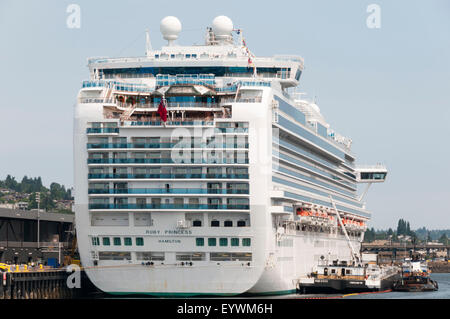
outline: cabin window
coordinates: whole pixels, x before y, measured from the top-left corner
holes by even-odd
[[[233,222],[230,220],[226,220],[224,223],[224,227],[232,227],[233,226]]]
[[[119,237],[114,237],[113,240],[114,245],[116,246],[120,246],[121,244],[121,238]]]
[[[216,238],[208,238],[208,246],[216,246]]]
[[[239,246],[239,238],[231,238],[231,246]]]
[[[196,246],[204,246],[204,238],[196,238]]]
[[[237,227],[245,227],[246,225],[246,224],[245,220],[239,220],[237,223]]]
[[[103,246],[109,246],[110,244],[110,238],[108,237],[104,237],[102,238]]]
[[[212,220],[211,223],[211,227],[219,227],[220,226],[220,222],[217,220]]]
[[[165,260],[165,256],[163,252],[136,252],[136,258],[137,260],[152,261],[163,261]]]
[[[193,227],[201,227],[202,226],[202,222],[199,220],[194,220],[193,223]]]
[[[219,241],[220,246],[228,246],[228,239],[226,238],[220,238]]]
[[[100,244],[99,239],[98,237],[92,237],[92,245],[94,246],[98,246]]]
[[[131,246],[132,244],[132,239],[129,237],[125,237],[124,240],[124,245],[127,246]]]
[[[206,254],[201,252],[192,252],[194,253],[186,252],[182,252],[180,253],[176,253],[176,260],[179,261],[201,261],[206,259]]]
[[[99,252],[99,259],[102,260],[131,260],[131,253],[129,252]]]
[[[242,245],[245,246],[250,246],[251,244],[251,239],[249,238],[243,238],[242,241]]]
[[[144,239],[141,237],[137,237],[136,240],[136,246],[143,246],[144,244]]]

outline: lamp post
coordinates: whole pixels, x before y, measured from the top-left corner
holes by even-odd
[[[40,246],[40,193],[36,193],[36,201],[38,205],[37,220],[37,247],[39,250]]]

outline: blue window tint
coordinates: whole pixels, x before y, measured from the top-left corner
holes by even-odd
[[[243,238],[242,241],[242,245],[245,246],[250,246],[251,244],[251,239],[249,238]]]
[[[131,246],[132,244],[132,239],[129,237],[125,237],[124,240],[124,245],[127,246]]]
[[[219,245],[222,246],[228,246],[228,239],[226,238],[220,238],[219,241]]]
[[[204,238],[196,238],[196,246],[204,246]]]
[[[216,238],[208,238],[208,246],[216,246]]]

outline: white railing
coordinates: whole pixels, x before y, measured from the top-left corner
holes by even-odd
[[[155,51],[152,56],[138,57],[107,58],[94,58],[88,59],[88,64],[97,63],[112,63],[135,62],[144,62],[149,60],[175,60],[173,61],[181,60],[185,61],[196,60],[213,60],[217,59],[224,60],[234,60],[238,59],[243,60],[247,60],[249,56],[245,55],[228,55],[228,52],[221,53],[211,52],[210,54],[204,55],[198,52],[186,52],[180,56],[170,57],[170,52],[167,57],[161,57],[161,52]],[[265,62],[281,61],[294,62],[304,64],[303,58],[296,56],[278,56],[276,55],[272,57],[255,57],[254,60],[256,62],[260,61]],[[191,54],[191,58],[186,58],[184,54]],[[197,55],[196,57],[192,57],[192,53]],[[155,58],[155,55],[159,55],[159,58]]]
[[[371,164],[373,165],[367,164],[357,165],[356,168],[358,170],[386,170],[386,166],[380,163],[376,163],[378,164]]]

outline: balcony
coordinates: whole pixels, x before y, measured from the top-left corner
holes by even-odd
[[[89,204],[89,209],[211,209],[230,210],[249,210],[249,205],[237,204]]]
[[[122,125],[123,126],[207,126],[211,127],[214,126],[214,122],[210,121],[206,121],[189,119],[185,119],[184,121],[170,121],[170,120],[164,123],[165,122],[157,121],[124,121]]]
[[[211,159],[207,160],[203,159],[188,158],[188,159],[180,157],[179,160],[174,160],[170,158],[157,158],[135,159],[112,159],[108,158],[104,159],[95,159],[89,158],[87,162],[90,164],[155,164],[153,163],[160,164],[248,164],[250,160],[246,159]]]
[[[246,143],[208,143],[210,144],[202,143],[193,143],[171,142],[163,142],[159,143],[106,143],[108,144],[100,143],[88,143],[87,146],[88,149],[118,149],[122,148],[126,149],[139,148],[149,148],[153,149],[166,148],[248,148],[250,144]]]
[[[197,188],[168,188],[170,189],[162,188],[135,188],[131,189],[89,189],[88,192],[90,194],[249,194],[249,189],[219,189]]]
[[[164,178],[173,179],[202,179],[206,178],[211,179],[248,179],[250,175],[246,174],[88,174],[88,179],[166,179]]]
[[[119,128],[87,128],[86,132],[88,133],[86,134],[101,134],[108,133],[106,134],[115,133],[119,133]]]
[[[223,106],[231,104],[230,102],[218,103],[196,102],[166,102],[165,105],[168,110],[172,108],[177,108],[175,109],[182,108],[220,108]],[[132,106],[136,108],[151,108],[158,109],[160,102],[149,103],[139,102],[139,101],[134,103],[118,102],[116,104],[118,107],[125,108]]]

